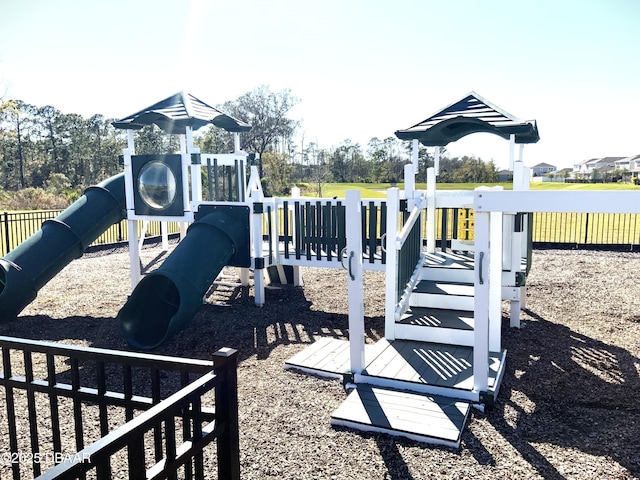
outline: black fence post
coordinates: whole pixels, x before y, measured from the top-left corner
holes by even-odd
[[[10,245],[11,247],[9,228],[8,216],[8,212],[5,211],[3,214],[3,219],[5,238],[5,249],[3,253],[3,254],[7,254],[10,250]]]
[[[238,353],[236,349],[222,348],[213,354],[214,370],[216,375],[220,375],[222,380],[215,389],[215,402],[216,420],[226,425],[217,440],[218,479],[240,480],[239,432],[238,409],[237,380],[237,373]]]
[[[584,244],[587,244],[588,242],[589,223],[589,213],[586,213],[585,231],[584,240]]]

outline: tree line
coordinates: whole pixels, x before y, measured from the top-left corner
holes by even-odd
[[[290,110],[300,101],[288,90],[273,92],[265,85],[216,107],[222,111],[252,125],[252,131],[241,134],[241,144],[246,152],[257,154],[257,164],[269,195],[286,194],[292,185],[302,183],[319,186],[326,182],[358,182],[390,183],[402,181],[404,165],[410,161],[411,145],[391,136],[384,139],[372,138],[365,147],[346,139],[338,146],[323,148],[296,135],[301,125],[289,116]],[[75,196],[85,188],[121,171],[119,158],[126,143],[126,132],[112,127],[113,120],[97,113],[87,119],[77,114],[66,114],[49,105],[40,107],[20,100],[0,100],[0,188],[5,191],[15,191],[29,187],[53,190]],[[497,170],[494,164],[473,157],[449,158],[442,148],[439,182],[497,182]],[[165,135],[157,126],[148,126],[135,133],[136,153],[141,154],[172,153],[180,149],[178,135]],[[233,150],[233,135],[212,125],[195,132],[194,141],[204,153],[225,153]],[[421,148],[419,158],[421,166],[418,181],[426,181],[426,168],[432,165],[432,158],[425,148]]]

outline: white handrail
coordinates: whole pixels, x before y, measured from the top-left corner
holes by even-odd
[[[427,202],[427,198],[424,194],[417,203],[411,211],[410,215],[396,239],[396,249],[400,250],[406,241],[414,225],[419,219],[423,209],[425,208]]]

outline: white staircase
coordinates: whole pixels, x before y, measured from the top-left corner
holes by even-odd
[[[476,392],[474,377],[474,345],[476,341],[474,327],[474,260],[472,254],[437,253],[428,255],[418,274],[419,278],[408,299],[409,309],[393,324],[392,340],[381,339],[365,358],[366,368],[353,378],[355,387],[343,404],[332,415],[332,424],[361,430],[383,432],[419,440],[428,443],[458,447],[469,415],[471,404],[484,409],[484,403],[491,402],[497,393],[504,369],[504,352],[489,352],[487,392]]]

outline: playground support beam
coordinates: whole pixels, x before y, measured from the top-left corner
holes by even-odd
[[[353,374],[360,374],[365,367],[364,345],[365,347],[364,324],[363,266],[362,259],[362,233],[360,192],[356,190],[348,190],[346,194],[346,259],[342,258],[343,264],[346,263],[348,287],[348,303],[350,358],[350,369]]]
[[[386,252],[385,282],[386,288],[385,299],[385,329],[384,334],[386,339],[391,341],[395,339],[395,310],[398,300],[397,286],[398,254],[396,247],[396,240],[398,235],[399,213],[399,189],[390,187],[387,191],[387,216],[386,237],[383,245]]]
[[[557,190],[535,191],[507,191],[475,190],[474,195],[474,212],[504,211],[529,212],[557,212],[580,213],[640,213],[640,191],[567,191]]]
[[[435,169],[432,167],[427,170],[427,227],[427,253],[434,254],[436,247],[436,176]]]
[[[473,390],[479,393],[488,391],[489,327],[489,313],[490,299],[489,269],[490,253],[489,246],[490,216],[488,212],[475,213],[475,241],[474,270],[475,274],[474,283],[474,335],[473,366]]]

